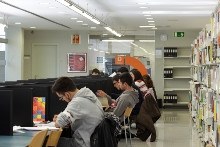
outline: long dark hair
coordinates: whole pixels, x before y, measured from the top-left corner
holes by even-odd
[[[140,80],[144,81],[144,80],[140,72],[136,69],[132,69],[130,72],[134,75],[134,82],[138,80]]]
[[[150,76],[147,74],[148,75],[143,75],[143,80],[148,88],[152,88],[154,92],[155,97],[157,100],[157,96],[156,91],[154,87],[153,82]]]

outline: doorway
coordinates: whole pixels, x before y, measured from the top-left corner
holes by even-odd
[[[35,79],[53,78],[57,77],[57,51],[58,45],[50,44],[33,44],[32,47],[32,78]]]

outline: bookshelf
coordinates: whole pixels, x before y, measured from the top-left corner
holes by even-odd
[[[212,15],[210,23],[205,26],[199,34],[199,35],[193,42],[191,52],[191,73],[192,79],[190,83],[191,103],[191,112],[192,118],[195,124],[195,126],[201,136],[201,140],[205,143],[209,142],[208,143],[215,147],[220,147],[220,28],[220,24],[219,20],[220,12],[220,7],[218,6],[215,11]]]
[[[189,100],[189,96],[190,86],[189,82],[191,79],[190,71],[191,67],[190,62],[190,56],[191,52],[190,47],[164,47],[164,90],[163,105],[164,107],[169,106],[189,105],[188,104]]]

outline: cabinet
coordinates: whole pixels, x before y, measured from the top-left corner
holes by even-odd
[[[164,50],[164,92],[163,105],[164,107],[169,105],[171,106],[184,105],[188,105],[189,99],[189,94],[190,86],[189,82],[191,78],[190,73],[191,66],[190,65],[190,57],[191,51],[190,47],[165,47]]]

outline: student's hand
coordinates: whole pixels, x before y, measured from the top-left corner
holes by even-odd
[[[105,97],[106,97],[107,94],[103,91],[101,90],[97,90],[96,94],[98,95],[96,96]]]
[[[53,120],[53,122],[56,122],[57,118],[58,115],[54,115]]]

